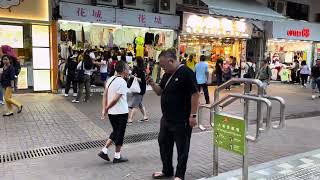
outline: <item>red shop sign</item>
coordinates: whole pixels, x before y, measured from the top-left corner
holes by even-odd
[[[302,37],[309,38],[311,34],[311,32],[309,28],[304,28],[301,30],[296,30],[290,29],[287,31],[287,35],[291,37]]]

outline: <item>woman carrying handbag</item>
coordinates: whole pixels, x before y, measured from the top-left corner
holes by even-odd
[[[128,125],[131,125],[133,122],[133,117],[137,109],[139,108],[144,118],[139,122],[144,122],[148,121],[148,119],[146,111],[144,106],[142,103],[144,95],[146,91],[146,79],[144,63],[143,59],[141,57],[137,57],[136,60],[137,64],[134,68],[132,72],[132,74],[128,84],[129,89],[132,93],[132,97],[130,102],[129,103],[129,110]],[[140,88],[140,92],[138,87],[137,88],[138,84]]]

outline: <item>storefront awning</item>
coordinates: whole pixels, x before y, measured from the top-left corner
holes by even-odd
[[[286,19],[284,16],[255,1],[256,0],[201,0],[208,5],[210,15],[211,14],[243,18],[253,19],[263,21],[280,21]]]

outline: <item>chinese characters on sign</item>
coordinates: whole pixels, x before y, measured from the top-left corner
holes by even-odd
[[[215,145],[224,149],[238,154],[243,155],[245,154],[245,122],[242,118],[238,118],[226,116],[221,114],[215,114],[214,119],[214,143]]]
[[[71,3],[62,3],[64,2],[60,3],[60,10],[62,18],[66,20],[72,20],[97,23],[114,23],[115,21],[115,9],[113,8],[101,7],[93,6],[79,5],[75,5]]]
[[[140,11],[132,11],[117,9],[116,12],[116,23],[131,26],[149,27],[158,28],[163,28],[178,29],[180,25],[180,18],[177,16],[167,15],[152,13],[148,13]]]

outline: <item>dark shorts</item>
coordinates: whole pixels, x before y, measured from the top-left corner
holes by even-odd
[[[109,138],[113,141],[116,146],[122,146],[123,144],[124,137],[126,128],[127,126],[128,114],[111,115],[109,114],[108,116],[113,129],[113,132],[111,133]]]
[[[108,73],[100,73],[101,82],[102,81],[106,81],[108,77]]]

